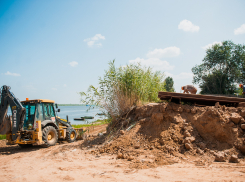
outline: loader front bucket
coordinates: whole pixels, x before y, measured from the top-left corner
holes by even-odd
[[[81,140],[85,140],[87,138],[87,134],[85,129],[83,128],[81,128],[77,129],[79,128],[74,128],[74,129],[76,132],[76,139]]]

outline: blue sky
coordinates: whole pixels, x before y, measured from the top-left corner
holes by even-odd
[[[181,85],[192,84],[192,76],[191,68],[200,63],[205,55],[205,49],[212,44],[226,40],[230,40],[237,44],[245,44],[245,0],[218,0],[214,1],[208,0],[203,1],[189,0],[173,0],[169,1],[161,0],[125,0],[121,1],[103,0],[66,0],[55,0],[51,1],[45,0],[24,0],[20,1],[0,0],[0,85],[10,85],[12,91],[20,100],[41,98],[54,100],[58,103],[80,103],[80,97],[77,93],[81,91],[86,91],[90,84],[97,86],[99,76],[103,76],[104,72],[108,67],[108,61],[115,59],[117,67],[132,63],[141,62],[142,65],[150,66],[155,70],[163,71],[166,76],[173,76],[175,89],[179,93]]]

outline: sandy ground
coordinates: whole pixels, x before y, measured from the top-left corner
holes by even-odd
[[[197,162],[196,159],[184,160],[186,161],[175,159],[174,155],[168,157],[172,158],[178,162],[170,165],[163,165],[155,168],[141,169],[131,168],[129,164],[131,161],[116,158],[117,156],[113,154],[92,155],[90,151],[94,150],[89,147],[84,147],[82,140],[71,143],[64,142],[52,147],[47,148],[36,146],[24,149],[17,146],[6,146],[0,145],[0,182],[13,181],[23,181],[27,182],[32,181],[42,181],[46,182],[53,181],[131,181],[245,181],[245,161],[238,163],[219,162],[203,163]],[[95,135],[100,132],[104,132],[106,125],[102,125],[90,130],[90,135],[96,136]]]

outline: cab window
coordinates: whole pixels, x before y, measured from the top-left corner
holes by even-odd
[[[53,105],[52,103],[44,103],[44,110],[45,118],[55,117],[55,115]]]
[[[36,106],[36,110],[35,121],[39,121],[37,120],[43,121],[44,120],[43,117],[43,109],[42,105],[44,105],[42,103],[38,103]]]
[[[36,105],[33,103],[27,103],[23,104],[23,106],[26,110],[26,116],[25,114],[24,124],[23,126],[24,130],[33,129],[34,120],[35,114]]]

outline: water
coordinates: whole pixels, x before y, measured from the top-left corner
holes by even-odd
[[[72,124],[83,124],[90,123],[99,119],[105,119],[105,116],[100,116],[95,114],[103,112],[100,110],[102,109],[96,108],[92,109],[87,112],[87,108],[88,110],[89,106],[59,106],[60,111],[61,110],[58,114],[58,116],[64,119],[66,119],[66,115],[68,115],[69,119],[69,120],[71,123]],[[93,119],[86,119],[83,121],[75,121],[74,118],[79,118],[84,116],[92,116],[95,118]]]
[[[102,116],[97,115],[97,113],[101,113],[102,112],[101,109],[97,108],[92,109],[87,112],[87,109],[90,107],[88,106],[59,106],[60,112],[57,113],[58,116],[64,119],[66,119],[66,115],[68,115],[69,119],[69,120],[71,123],[72,124],[88,124],[99,119],[105,119],[106,117],[102,115]],[[84,119],[86,120],[80,121],[74,120],[74,118],[79,118],[84,116],[92,116],[95,118],[93,119]],[[10,108],[9,107],[7,115],[12,115],[11,112]]]

